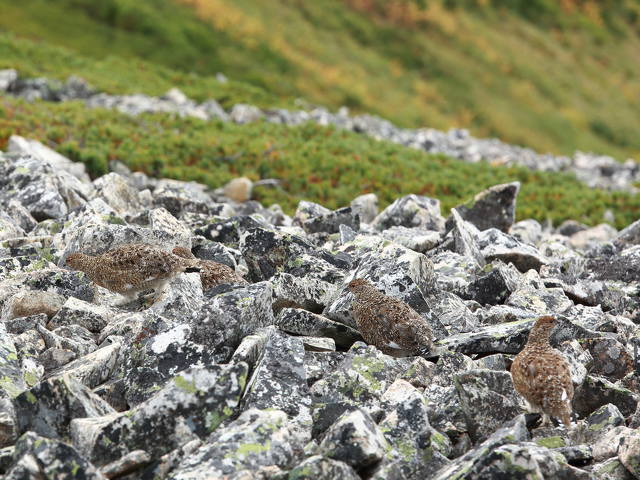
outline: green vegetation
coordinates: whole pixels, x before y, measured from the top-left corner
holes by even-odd
[[[576,149],[609,154],[619,158],[640,157],[640,116],[640,0],[268,0],[55,0],[0,0],[0,30],[70,48],[100,61],[95,68],[84,61],[54,66],[44,57],[42,62],[23,61],[17,51],[12,57],[0,50],[0,63],[29,66],[24,71],[47,71],[60,76],[73,71],[110,91],[146,91],[157,94],[176,84],[197,98],[212,96],[222,99],[225,106],[239,100],[271,106],[297,96],[335,108],[345,103],[357,111],[376,112],[402,126],[467,127],[477,136],[496,136],[506,141],[556,153],[573,153]],[[180,71],[209,75],[220,71],[239,81],[223,87],[212,80]]]
[[[85,162],[93,175],[105,174],[109,160],[121,160],[132,168],[152,175],[194,180],[216,187],[238,175],[246,175],[255,180],[262,178],[278,178],[283,180],[283,189],[260,189],[255,193],[266,205],[277,201],[291,214],[300,199],[314,200],[332,208],[347,205],[358,193],[377,192],[383,207],[403,194],[416,193],[440,198],[445,215],[449,208],[466,200],[479,191],[494,184],[517,180],[523,183],[517,208],[518,218],[551,219],[555,224],[570,218],[592,224],[600,223],[607,208],[615,213],[618,228],[635,220],[640,209],[640,197],[622,193],[612,193],[590,189],[570,176],[529,171],[523,168],[493,167],[487,164],[466,164],[441,156],[434,156],[386,142],[379,142],[355,133],[307,124],[295,128],[263,122],[246,125],[181,118],[160,114],[130,117],[111,110],[87,109],[81,102],[53,103],[40,102],[30,103],[10,97],[0,97],[0,150],[4,149],[11,133],[38,139],[74,160]]]

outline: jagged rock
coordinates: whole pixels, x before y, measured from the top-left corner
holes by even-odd
[[[26,386],[16,348],[13,340],[11,336],[7,331],[3,323],[0,323],[0,398],[12,398],[18,395],[25,390]]]
[[[171,279],[159,300],[156,301],[149,310],[170,320],[174,320],[179,322],[198,314],[204,301],[202,285],[199,272],[180,274]]]
[[[22,237],[26,235],[25,231],[8,215],[4,211],[0,210],[0,242],[18,237]]]
[[[409,228],[401,226],[393,226],[381,232],[381,236],[386,239],[404,247],[413,250],[417,252],[424,253],[434,248],[440,243],[441,237],[439,232],[424,229],[414,228]]]
[[[58,378],[41,382],[29,390],[17,396],[14,400],[16,414],[18,434],[31,431],[48,438],[66,438],[69,433],[69,422],[74,418],[97,417],[115,412],[109,405],[79,382],[73,377],[65,375]]]
[[[445,457],[451,453],[451,444],[449,438],[433,429],[429,423],[426,397],[414,387],[404,380],[396,380],[384,394],[381,398],[386,415],[379,425],[386,439],[393,448],[387,457],[387,461],[391,459],[399,461],[399,466],[407,478],[428,477],[448,462]]]
[[[616,427],[625,425],[625,419],[618,408],[612,404],[606,404],[597,409],[588,416],[584,421],[584,428],[574,434],[579,437],[581,442],[592,444],[606,433]]]
[[[410,366],[412,361],[410,357],[402,358],[394,358],[383,354],[374,347],[357,342],[351,348],[345,357],[335,370],[313,384],[310,390],[314,403],[326,403],[345,402],[370,407],[377,405],[381,396],[391,383]]]
[[[280,329],[294,334],[333,338],[339,348],[349,348],[354,342],[363,340],[358,331],[341,323],[335,322],[321,315],[315,314],[302,309],[284,308],[276,318],[275,323]]]
[[[373,220],[372,225],[374,228],[381,231],[396,225],[408,227],[420,227],[428,230],[439,231],[443,231],[445,222],[441,214],[439,201],[431,198],[412,194],[396,200],[384,210]]]
[[[42,313],[21,317],[17,317],[3,322],[8,333],[16,334],[20,334],[32,329],[36,329],[36,325],[45,326],[48,320],[47,314]]]
[[[189,339],[195,343],[203,345],[218,356],[221,361],[229,357],[245,336],[252,333],[259,328],[275,323],[272,310],[272,290],[269,282],[262,282],[251,285],[232,288],[226,292],[217,294],[214,289],[208,294],[202,307],[189,321],[192,329]]]
[[[334,371],[337,367],[345,358],[345,353],[341,352],[317,352],[305,351],[305,368],[308,384],[312,385],[319,380]]]
[[[346,207],[327,213],[312,217],[302,222],[302,226],[307,233],[317,233],[321,232],[328,233],[338,233],[340,225],[345,225],[357,232],[360,228],[360,220],[358,214],[355,213],[351,207]]]
[[[45,374],[53,370],[60,368],[74,360],[78,357],[77,353],[71,350],[60,348],[49,348],[38,357],[38,361],[44,368]]]
[[[579,415],[584,416],[588,415],[603,405],[610,403],[616,406],[624,416],[629,416],[635,411],[638,403],[638,394],[617,385],[601,377],[591,375],[587,375],[585,382],[575,390],[573,404],[574,411]]]
[[[26,208],[16,199],[11,199],[6,206],[6,212],[15,224],[21,228],[25,232],[30,232],[37,226],[37,222]]]
[[[47,349],[61,349],[73,351],[77,356],[84,356],[96,350],[97,348],[94,337],[88,330],[81,326],[77,325],[63,326],[51,331],[38,324],[35,329],[42,339]]]
[[[453,335],[439,341],[438,344],[448,349],[468,354],[475,353],[518,353],[523,347],[526,342],[530,328],[533,324],[533,319],[526,319],[517,321],[477,328],[472,332]],[[554,346],[562,341],[577,338],[587,338],[600,336],[597,332],[590,331],[561,317],[558,322],[558,326],[551,335],[551,342]]]
[[[524,273],[530,269],[539,270],[542,266],[547,264],[549,260],[544,257],[532,246],[520,243],[514,238],[494,228],[479,232],[478,241],[481,251],[482,256],[489,262],[496,260],[500,260],[505,263],[512,263],[520,271]]]
[[[600,224],[600,225],[577,232],[570,236],[570,245],[577,250],[586,250],[595,245],[604,243],[614,239],[617,233],[616,229],[607,224]]]
[[[315,455],[306,459],[291,470],[288,477],[289,480],[332,480],[336,479],[353,480],[359,480],[360,478],[355,470],[346,463],[328,458],[319,455]]]
[[[606,461],[594,464],[592,468],[592,471],[598,479],[607,480],[633,480],[634,478],[621,462],[618,458],[611,458]]]
[[[354,213],[358,214],[362,222],[369,224],[374,220],[378,213],[378,199],[376,195],[372,193],[361,195],[352,200],[350,205]]]
[[[206,225],[200,228],[195,228],[195,233],[209,240],[221,243],[228,247],[235,248],[239,247],[240,237],[252,229],[261,228],[269,229],[269,225],[260,219],[249,216],[233,216],[229,218],[217,218],[209,219]]]
[[[281,410],[291,416],[309,416],[308,409],[311,404],[304,365],[304,349],[301,339],[280,333],[276,333],[267,340],[262,357],[256,366],[252,376],[247,385],[247,390],[243,400],[244,408],[269,409]]]
[[[539,243],[542,238],[542,227],[538,221],[531,219],[527,219],[515,223],[509,228],[508,233],[519,241],[525,244],[536,245]]]
[[[403,372],[399,378],[408,382],[416,388],[426,388],[430,383],[435,375],[436,365],[420,357],[416,357],[407,370]]]
[[[3,469],[1,464],[2,448],[7,446],[14,445],[18,435],[17,418],[14,405],[9,398],[0,398],[0,473],[4,473],[6,470],[6,465]]]
[[[168,478],[172,480],[188,480],[231,477],[236,473],[243,470],[255,471],[264,466],[273,466],[288,467],[294,459],[294,443],[297,438],[287,422],[287,414],[278,410],[260,410],[252,409],[244,412],[234,421],[213,433],[207,443],[185,457]]]
[[[471,450],[455,460],[450,464],[444,467],[433,476],[434,479],[443,480],[459,477],[475,478],[482,471],[486,466],[486,457],[499,447],[519,442],[523,442],[529,440],[529,435],[527,430],[524,415],[518,415],[517,417],[504,425],[493,433],[484,441]]]
[[[470,223],[463,220],[457,210],[452,209],[451,213],[452,215],[451,230],[448,236],[453,240],[452,245],[452,250],[459,254],[474,260],[478,266],[484,266],[485,262],[485,258],[481,250],[478,240],[480,233],[477,228]]]
[[[593,446],[593,457],[596,462],[614,457],[620,453],[622,446],[636,443],[636,438],[640,437],[640,433],[636,430],[623,426],[619,426],[611,429],[598,437]]]
[[[252,228],[243,234],[240,243],[240,249],[249,269],[249,276],[254,282],[270,278],[277,273],[282,271],[296,275],[297,268],[304,266],[305,260],[304,254],[308,254],[317,259],[338,268],[347,268],[349,264],[325,250],[315,248],[306,240],[299,236],[258,228]]]
[[[126,179],[117,173],[111,172],[96,179],[93,183],[96,190],[96,194],[101,198],[112,208],[119,214],[129,213],[130,214],[138,211],[141,207],[137,192],[134,188],[130,186]]]
[[[92,333],[98,333],[105,327],[110,317],[111,319],[116,312],[107,308],[89,303],[72,297],[70,297],[48,323],[47,328],[52,330],[60,326],[73,325],[79,325],[84,327]]]
[[[505,371],[485,370],[472,370],[454,376],[454,381],[457,392],[460,397],[462,409],[465,415],[470,436],[474,442],[483,441],[502,424],[518,415],[522,411],[521,402],[514,388],[510,373]]]
[[[515,212],[516,198],[520,188],[520,182],[511,183],[493,186],[479,193],[470,201],[454,208],[464,220],[468,221],[482,231],[491,228],[496,228],[504,232],[508,232],[515,220]]]
[[[591,353],[592,359],[588,367],[589,374],[604,376],[613,381],[618,380],[622,378],[633,370],[633,358],[622,343],[612,338],[596,338],[583,340],[582,345]]]
[[[504,303],[510,295],[518,289],[521,275],[512,265],[508,265],[498,262],[490,271],[481,275],[468,285],[463,298],[473,300],[483,305],[496,305]]]
[[[48,375],[51,379],[67,373],[76,377],[82,383],[88,387],[93,388],[109,379],[118,364],[118,354],[121,347],[121,343],[115,341],[112,345],[107,345],[77,359],[57,370],[52,371]]]
[[[16,441],[14,456],[14,462],[4,477],[5,480],[17,480],[41,478],[50,480],[63,478],[67,479],[90,480],[106,480],[103,475],[71,446],[60,441],[39,436],[33,432],[27,432]]]
[[[478,325],[478,318],[471,312],[460,298],[454,294],[449,292],[436,292],[438,293],[425,297],[431,312],[440,323],[446,328],[448,332],[454,333],[471,331]]]
[[[136,450],[127,454],[120,459],[102,467],[100,470],[103,475],[107,478],[116,478],[136,472],[151,462],[151,456],[143,450]]]
[[[387,442],[381,431],[367,412],[359,409],[343,414],[325,433],[318,449],[325,456],[332,459],[342,461],[350,465],[357,470],[365,468],[375,464],[382,459],[388,446]]]
[[[183,371],[151,398],[128,412],[90,419],[76,419],[71,422],[71,434],[74,445],[85,455],[99,465],[110,463],[135,450],[143,449],[155,459],[192,439],[205,436],[216,429],[223,420],[231,416],[238,404],[246,383],[248,368],[247,364],[240,364],[204,367],[196,367]]]
[[[467,287],[476,277],[479,267],[474,259],[454,252],[444,251],[430,258],[433,264],[436,275],[436,286],[438,290],[448,291],[463,297]]]
[[[305,351],[326,352],[332,352],[336,350],[335,342],[332,338],[322,337],[299,336],[298,338],[301,340]]]
[[[330,302],[337,288],[333,285],[327,282],[321,280],[302,277],[297,277],[287,273],[277,273],[269,280],[273,288],[274,303],[274,310],[279,310],[286,307],[298,307],[315,312],[321,312]]]

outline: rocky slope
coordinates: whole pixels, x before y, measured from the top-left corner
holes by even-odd
[[[321,125],[330,125],[431,153],[444,155],[467,162],[475,163],[483,160],[501,166],[520,165],[535,170],[554,172],[571,172],[580,181],[594,188],[635,192],[640,181],[640,168],[634,160],[619,162],[610,156],[578,152],[571,157],[537,153],[531,149],[508,144],[497,139],[476,139],[463,129],[455,129],[445,132],[430,128],[414,129],[403,129],[384,119],[371,115],[350,116],[348,109],[344,107],[334,114],[321,106],[308,111],[302,110],[271,109],[263,110],[253,105],[235,104],[228,113],[213,98],[199,104],[189,98],[176,87],[161,97],[153,97],[142,94],[128,95],[112,95],[95,91],[80,78],[70,77],[65,84],[43,78],[20,78],[16,70],[0,70],[0,93],[5,92],[31,100],[62,101],[78,99],[85,101],[88,107],[116,109],[124,114],[135,115],[152,112],[163,112],[209,120],[232,121],[241,124],[262,120],[287,125],[297,125],[307,122],[315,122]]]
[[[494,186],[445,217],[437,200],[410,194],[378,213],[375,194],[364,195],[338,211],[302,201],[294,218],[250,200],[238,203],[202,185],[148,177],[119,165],[115,171],[91,182],[81,166],[35,142],[12,136],[7,153],[0,154],[0,469],[6,479],[41,478],[293,479],[552,478],[640,478],[640,422],[637,350],[639,342],[640,220],[619,232],[605,225],[589,229],[571,221],[550,232],[531,219],[513,224],[519,184]],[[141,299],[122,306],[120,297],[92,284],[83,274],[63,268],[65,257],[74,252],[96,254],[130,242],[145,242],[166,248],[189,247],[199,257],[232,266],[252,283],[246,287],[225,285],[203,292],[197,272],[175,277],[160,300],[150,305]],[[558,314],[561,324],[551,339],[570,361],[575,388],[573,429],[537,428],[537,415],[527,415],[508,372],[512,356],[522,348],[534,318],[546,313]],[[388,294],[406,301],[430,322],[438,345],[430,358],[391,358],[362,342],[350,312],[351,299],[344,285],[354,277],[366,277]],[[227,195],[242,200],[237,188],[226,188]]]

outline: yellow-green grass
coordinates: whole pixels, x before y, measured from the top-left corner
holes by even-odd
[[[529,146],[539,151],[567,154],[580,150],[609,154],[621,159],[640,155],[640,58],[640,36],[638,32],[639,0],[602,1],[598,2],[539,0],[432,0],[420,2],[409,0],[269,0],[102,0],[15,1],[0,0],[0,28],[49,43],[64,45],[101,61],[103,79],[75,66],[76,73],[89,77],[93,83],[123,90],[158,93],[174,82],[199,99],[207,95],[222,98],[226,106],[240,98],[245,91],[263,106],[281,104],[296,96],[334,108],[346,103],[355,110],[378,113],[402,126],[467,127],[477,136],[496,136],[508,142]],[[180,73],[192,71],[207,75],[220,71],[239,81],[222,88],[208,78]],[[30,62],[39,55],[32,51],[23,63],[32,63],[31,70],[62,71],[47,62]],[[148,68],[158,73],[162,81],[150,78]],[[132,63],[108,57],[112,55],[130,59]],[[163,65],[174,70],[157,69],[149,64]],[[246,84],[265,89],[251,90]],[[148,81],[135,83],[146,76]]]

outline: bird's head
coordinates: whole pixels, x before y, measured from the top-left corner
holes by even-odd
[[[352,293],[357,294],[368,289],[373,288],[372,284],[367,280],[363,278],[356,278],[350,282],[347,286],[348,290]]]
[[[75,270],[84,271],[88,264],[91,257],[82,253],[72,253],[66,257],[65,261],[65,265]]]
[[[529,334],[528,343],[548,343],[551,333],[555,327],[557,323],[556,317],[549,315],[545,315],[537,319],[534,325]]]

